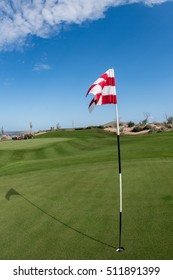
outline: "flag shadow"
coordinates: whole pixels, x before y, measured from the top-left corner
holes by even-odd
[[[36,208],[44,214],[51,218],[60,224],[61,224],[67,228],[89,239],[96,242],[108,247],[113,248],[111,249],[116,249],[116,247],[106,243],[91,236],[65,223],[59,219],[58,219],[45,211],[31,201],[27,198],[15,190],[15,189],[12,188],[6,193],[5,198],[8,200],[10,200],[11,196],[15,195],[19,195],[21,197],[31,205]]]

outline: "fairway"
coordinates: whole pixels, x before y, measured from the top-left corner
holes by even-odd
[[[40,148],[48,145],[53,143],[62,141],[71,140],[67,138],[53,138],[45,139],[47,138],[43,138],[41,139],[27,139],[27,141],[7,141],[1,142],[0,149],[1,150],[16,150],[31,149]]]
[[[123,181],[123,221],[122,244],[125,249],[124,253],[117,253],[119,229],[119,183],[116,135],[99,129],[80,130],[68,131],[62,130],[41,135],[31,140],[0,142],[0,260],[17,259],[48,259],[95,260],[134,259],[138,260],[153,259],[173,259],[173,178],[172,174],[173,166],[173,132],[158,133],[154,134],[121,136],[122,175]]]

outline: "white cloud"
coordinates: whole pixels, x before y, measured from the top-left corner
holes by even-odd
[[[42,71],[46,71],[51,69],[51,66],[45,63],[36,63],[33,68],[33,71],[39,72]]]
[[[5,50],[11,47],[16,47],[25,43],[28,37],[33,35],[45,38],[57,33],[61,28],[63,24],[70,24],[74,23],[79,24],[87,20],[95,20],[103,17],[106,10],[110,7],[136,3],[142,3],[150,6],[155,4],[159,4],[169,1],[167,0],[94,0],[26,0],[0,0],[0,49]]]

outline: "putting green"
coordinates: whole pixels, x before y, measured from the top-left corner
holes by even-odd
[[[173,203],[172,173],[173,167],[173,132],[147,135],[129,136],[121,136],[122,173],[123,183],[123,219],[122,244],[125,248],[124,253],[117,253],[115,249],[118,245],[119,225],[119,184],[116,135],[99,130],[91,129],[78,131],[61,131],[49,133],[30,140],[5,142],[0,143],[0,259],[105,259],[110,260],[115,259],[173,259],[173,225],[172,221]]]

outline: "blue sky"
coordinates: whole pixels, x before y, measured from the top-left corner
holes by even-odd
[[[115,119],[115,110],[114,105],[97,106],[91,114],[88,111],[88,105],[93,96],[85,97],[87,90],[98,77],[110,68],[114,67],[117,86],[117,95],[120,119],[125,122],[130,120],[137,122],[143,119],[145,111],[150,113],[150,121],[164,121],[164,114],[173,115],[173,1],[140,0],[136,1],[112,0],[97,1],[93,0],[62,0],[58,2],[53,0],[45,1],[38,0],[30,1],[15,0],[13,1],[1,1],[0,8],[0,102],[0,127],[4,127],[5,131],[16,130],[27,130],[31,121],[33,125],[33,130],[49,129],[59,123],[61,127],[76,127],[103,124]]]

